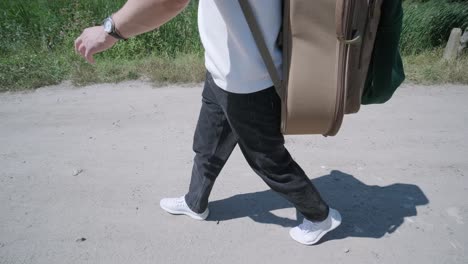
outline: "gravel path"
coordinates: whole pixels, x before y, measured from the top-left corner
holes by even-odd
[[[200,105],[201,86],[152,88],[150,84],[136,81],[74,88],[67,84],[43,88],[32,92],[0,94],[0,239],[0,263],[41,263],[48,264],[97,263],[101,264],[156,263],[392,263],[468,263],[468,198],[468,86],[429,87],[405,85],[388,104],[364,107],[359,114],[347,117],[338,137],[304,136],[287,136],[287,147],[331,205],[341,211],[344,222],[340,228],[326,236],[321,244],[311,247],[301,246],[289,238],[288,229],[297,224],[296,211],[291,205],[270,190],[250,169],[237,148],[233,154],[213,190],[210,206],[212,214],[206,222],[194,221],[187,217],[174,217],[159,209],[159,198],[183,195],[188,187],[193,155],[191,148],[194,128]]]

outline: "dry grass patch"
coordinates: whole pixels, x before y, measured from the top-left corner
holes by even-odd
[[[421,84],[434,84],[453,83],[468,84],[468,52],[464,52],[458,60],[452,62],[442,61],[443,49],[437,49],[435,50],[423,52],[417,55],[408,55],[404,57],[404,61],[407,78],[410,81]]]

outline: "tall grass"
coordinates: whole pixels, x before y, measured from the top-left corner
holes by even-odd
[[[104,18],[119,9],[127,1],[123,0],[30,0],[26,1],[0,0],[0,90],[32,88],[50,84],[54,84],[69,78],[78,84],[106,81],[116,81],[146,77],[159,83],[170,81],[200,81],[203,77],[203,69],[202,46],[200,42],[197,27],[197,12],[198,0],[193,0],[184,12],[171,22],[156,30],[118,44],[110,50],[97,56],[97,65],[93,66],[88,65],[73,51],[73,42],[84,28],[101,23]],[[435,61],[433,49],[443,46],[452,27],[468,28],[468,0],[405,0],[405,11],[404,28],[401,46],[404,54],[411,57],[407,61],[407,68],[419,66],[412,64],[429,61],[421,59],[420,53]],[[415,74],[410,76],[426,76],[419,74]],[[435,68],[431,68],[429,72],[434,72]],[[466,80],[461,78],[453,80]]]
[[[445,44],[453,27],[458,27],[464,30],[468,28],[468,0],[406,0],[404,4],[405,15],[404,20],[403,33],[401,43],[401,48],[404,54],[416,55],[422,52],[435,48],[439,48]]]

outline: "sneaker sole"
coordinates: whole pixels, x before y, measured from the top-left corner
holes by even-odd
[[[175,211],[165,207],[164,206],[160,204],[160,207],[167,212],[174,215],[185,215],[190,217],[196,220],[200,220],[201,221],[206,220],[209,214],[209,209],[207,209],[204,213],[200,214],[199,215],[188,212],[182,211]]]
[[[332,217],[332,223],[331,227],[327,230],[321,233],[315,240],[311,242],[301,241],[297,239],[291,235],[292,238],[296,241],[302,244],[307,245],[313,245],[319,242],[323,236],[327,234],[329,232],[335,229],[340,225],[342,220],[341,215],[338,211],[330,208],[330,213]]]

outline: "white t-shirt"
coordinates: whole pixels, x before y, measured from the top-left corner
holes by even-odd
[[[205,64],[207,69],[211,74],[216,84],[221,88],[229,92],[243,94],[256,92],[271,87],[273,83],[266,68],[241,9],[237,0],[199,0],[198,21],[201,40],[205,49]],[[252,7],[278,71],[280,74],[282,65],[282,54],[276,43],[282,22],[281,13],[282,0],[250,0]]]

